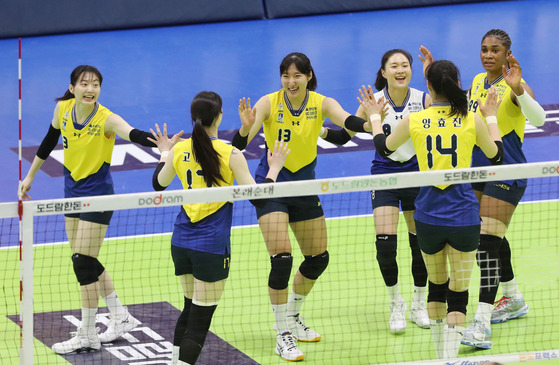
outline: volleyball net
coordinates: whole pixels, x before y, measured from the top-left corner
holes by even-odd
[[[170,239],[176,217],[183,203],[234,201],[230,275],[216,312],[198,364],[278,364],[283,362],[274,352],[276,338],[267,287],[270,259],[250,199],[292,196],[319,195],[326,217],[330,263],[305,301],[301,313],[307,325],[321,334],[321,342],[298,344],[308,364],[378,364],[412,362],[438,363],[429,329],[420,328],[408,319],[413,291],[408,233],[403,217],[399,219],[397,260],[399,268],[399,290],[408,305],[406,330],[400,334],[391,333],[389,325],[389,297],[376,260],[375,235],[371,204],[371,191],[445,184],[458,184],[528,178],[528,188],[514,215],[507,233],[516,280],[529,308],[528,314],[518,319],[492,326],[493,349],[481,351],[461,345],[459,356],[461,365],[485,361],[514,362],[557,359],[559,355],[559,310],[553,305],[559,297],[559,161],[420,173],[405,173],[205,189],[169,191],[94,197],[24,202],[22,208],[21,254],[17,203],[0,203],[0,274],[3,278],[2,315],[0,322],[0,364],[158,364],[170,364],[174,327],[183,305],[183,295],[170,255]],[[63,214],[92,211],[115,211],[98,258],[111,276],[120,299],[142,324],[112,344],[105,344],[96,352],[59,356],[49,349],[54,343],[67,340],[80,324],[80,288],[72,268],[71,254]],[[475,264],[471,280],[467,320],[471,320],[476,312],[479,287],[479,268]],[[109,320],[104,302],[100,298],[97,325],[103,333]],[[294,260],[292,278],[303,259],[293,234],[291,238]]]

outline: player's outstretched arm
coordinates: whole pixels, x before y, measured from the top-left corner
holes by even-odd
[[[18,187],[18,197],[23,200],[28,200],[32,198],[27,193],[31,189],[31,185],[37,172],[39,171],[42,165],[56,146],[61,135],[58,117],[59,109],[59,103],[57,103],[54,112],[53,118],[49,126],[49,129],[37,151],[36,155],[33,160],[32,164],[26,176]]]
[[[164,124],[162,133],[158,124],[155,124],[156,130],[150,129],[152,137],[147,138],[157,146],[161,154],[160,160],[154,172],[152,179],[152,184],[155,191],[162,191],[168,187],[176,174],[172,161],[174,156],[174,145],[179,141],[182,131],[176,134],[171,138],[169,140],[167,133],[167,127],[165,122]]]
[[[506,57],[509,63],[509,71],[504,64],[502,72],[506,83],[510,86],[513,93],[511,96],[512,101],[520,107],[523,114],[531,124],[537,127],[542,126],[545,122],[545,110],[541,106],[534,98],[534,94],[531,88],[526,83],[522,82],[522,71],[518,60],[511,54]]]

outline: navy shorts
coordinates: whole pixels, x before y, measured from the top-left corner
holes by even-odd
[[[418,243],[421,251],[427,254],[434,254],[442,250],[448,244],[455,249],[461,252],[470,252],[476,250],[479,246],[481,225],[463,226],[442,226],[426,224],[415,220]]]
[[[216,282],[228,278],[230,265],[230,253],[224,254],[223,255],[198,251],[171,245],[171,253],[175,268],[175,275],[179,276],[187,274],[192,274],[198,280],[206,282]]]
[[[318,196],[303,196],[299,197],[289,197],[268,199],[266,206],[256,208],[257,216],[258,219],[266,214],[274,212],[283,212],[289,214],[289,223],[304,221],[318,218],[324,215],[324,213]]]
[[[490,181],[492,182],[478,183],[472,183],[473,189],[486,195],[509,203],[516,207],[520,201],[524,194],[526,187],[519,187],[516,182],[511,185],[501,181]]]
[[[113,211],[104,211],[102,212],[97,212],[75,213],[71,213],[65,214],[66,217],[73,218],[78,218],[81,220],[101,224],[108,225],[113,215]]]
[[[399,207],[401,202],[402,211],[411,211],[415,210],[415,200],[420,190],[419,186],[413,188],[391,189],[383,190],[371,191],[371,199],[373,210],[380,207],[387,206]]]

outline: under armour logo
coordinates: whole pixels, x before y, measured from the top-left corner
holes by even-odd
[[[395,117],[395,121],[396,120],[400,119],[401,121],[403,119],[403,115],[395,115],[394,119]]]
[[[295,126],[295,125],[299,126],[300,125],[300,121],[292,121],[292,125]]]

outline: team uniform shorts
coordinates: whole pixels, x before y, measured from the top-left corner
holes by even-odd
[[[324,215],[324,213],[318,196],[303,196],[299,197],[289,197],[268,199],[267,203],[262,207],[257,207],[256,210],[258,219],[264,215],[274,212],[283,212],[289,214],[289,223],[304,221],[318,218]]]
[[[101,224],[108,225],[113,215],[113,211],[104,211],[102,212],[95,212],[75,213],[71,213],[65,214],[66,217],[73,218],[77,218],[81,220]]]
[[[481,192],[485,195],[507,202],[515,206],[517,206],[523,196],[527,186],[519,187],[515,181],[512,185],[501,181],[490,181],[492,182],[478,183],[472,183],[472,186],[475,191]]]
[[[216,282],[228,278],[230,265],[230,253],[222,254],[217,254],[194,250],[171,245],[171,253],[175,268],[175,275],[179,276],[188,274],[192,274],[198,280],[206,282]]]
[[[399,207],[401,201],[401,207],[402,211],[411,211],[415,210],[415,200],[420,190],[419,186],[412,188],[393,189],[381,190],[375,190],[371,191],[371,199],[373,210],[380,207],[387,206]]]
[[[478,249],[480,240],[480,231],[481,225],[463,226],[442,226],[423,223],[415,220],[418,244],[422,252],[429,254],[434,254],[440,251],[448,244],[455,249],[461,252],[470,252]]]

